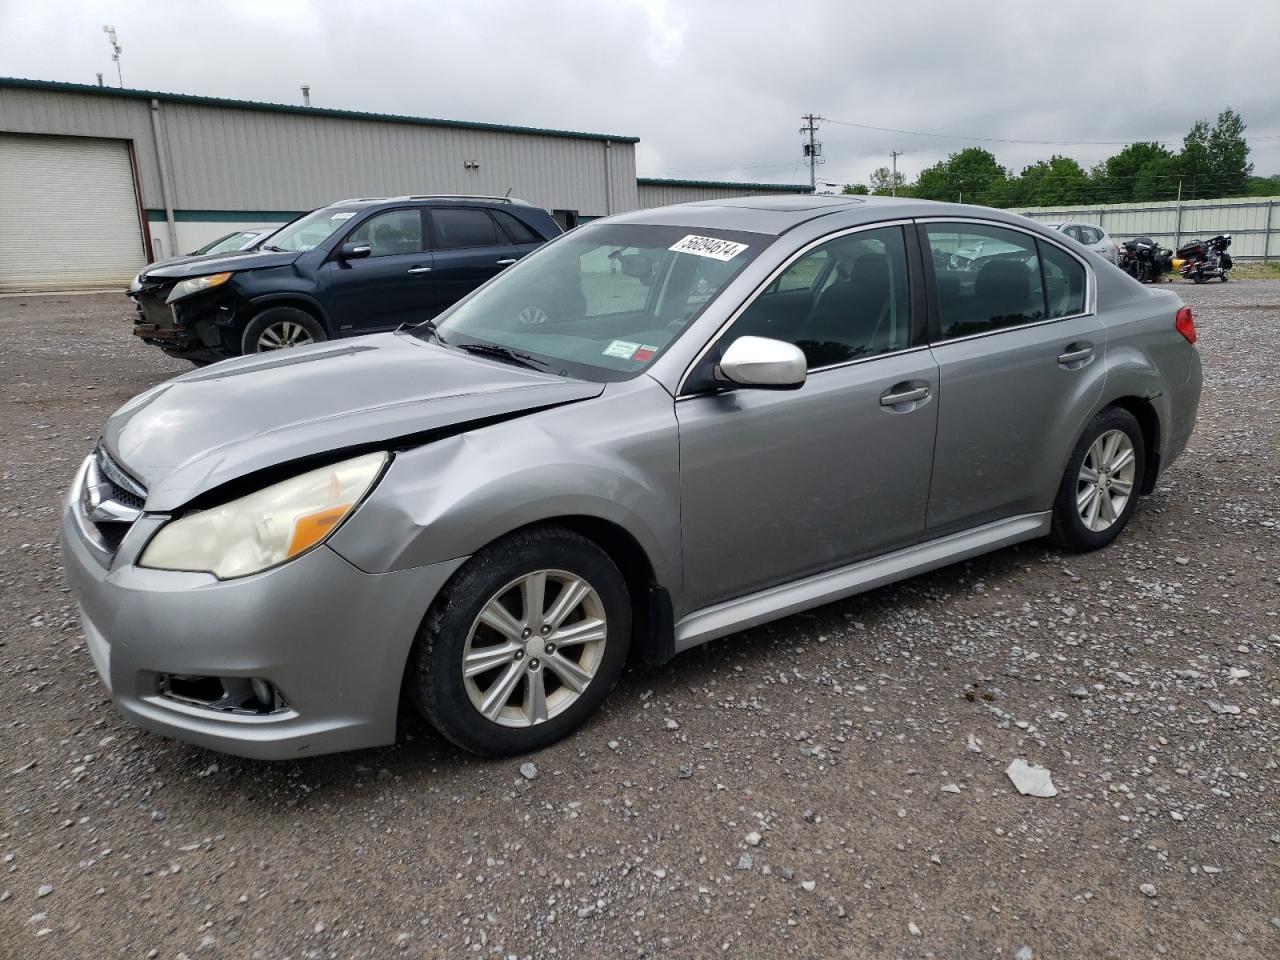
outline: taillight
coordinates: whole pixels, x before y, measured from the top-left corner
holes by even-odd
[[[1197,340],[1197,333],[1190,307],[1184,306],[1177,311],[1175,322],[1175,326],[1178,332],[1191,344],[1195,344]]]

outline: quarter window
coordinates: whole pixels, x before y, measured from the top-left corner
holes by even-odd
[[[491,211],[512,241],[518,244],[529,243],[539,243],[542,239],[528,226],[513,215],[505,211]]]
[[[1046,313],[1036,241],[1033,237],[1016,231],[976,224],[926,224],[925,229],[934,267],[941,333],[944,339],[976,334],[1044,319]]]
[[[422,221],[419,211],[415,209],[389,211],[375,215],[363,223],[348,237],[347,242],[370,245],[372,257],[417,253],[422,250]]]
[[[435,231],[436,248],[441,250],[505,244],[506,240],[500,237],[495,223],[485,210],[461,208],[457,209],[439,208],[431,210]]]
[[[724,341],[726,345],[743,334],[767,337],[792,343],[804,350],[810,370],[908,347],[910,335],[910,310],[906,252],[902,228],[890,227],[862,231],[834,239],[811,250],[788,267],[740,316]]]

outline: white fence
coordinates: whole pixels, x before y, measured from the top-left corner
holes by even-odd
[[[1231,255],[1237,259],[1280,260],[1280,197],[1272,197],[1095,205],[1076,205],[1024,209],[1017,211],[1038,221],[1077,221],[1099,225],[1118,242],[1138,236],[1149,236],[1164,246],[1174,249],[1191,240],[1227,233],[1232,235]]]

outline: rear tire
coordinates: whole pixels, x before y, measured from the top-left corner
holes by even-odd
[[[1059,546],[1074,552],[1088,552],[1109,545],[1126,526],[1135,508],[1145,475],[1145,445],[1142,431],[1136,417],[1121,407],[1110,407],[1099,413],[1083,431],[1068,463],[1054,504],[1050,539]]]
[[[540,749],[570,734],[591,716],[621,675],[629,646],[632,615],[629,592],[618,568],[598,545],[563,527],[541,527],[510,535],[479,551],[458,570],[434,601],[421,627],[408,663],[405,688],[422,715],[448,740],[475,753],[497,756],[520,754]]]
[[[241,341],[241,353],[253,354],[291,347],[307,345],[326,341],[328,337],[323,327],[313,316],[298,308],[281,306],[269,308],[256,315],[245,328]]]

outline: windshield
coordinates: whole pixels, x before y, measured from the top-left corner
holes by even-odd
[[[437,338],[447,346],[495,353],[494,346],[539,369],[591,380],[625,380],[641,371],[684,331],[701,311],[774,237],[755,233],[647,224],[604,224],[581,227],[552,243],[414,334],[424,339]]]
[[[277,232],[263,245],[263,249],[270,249],[288,252],[303,252],[311,250],[326,240],[359,213],[358,209],[325,208],[313,212],[285,226]]]
[[[238,251],[242,249],[252,240],[261,234],[256,231],[244,231],[231,234],[218,239],[195,251],[195,255]]]

